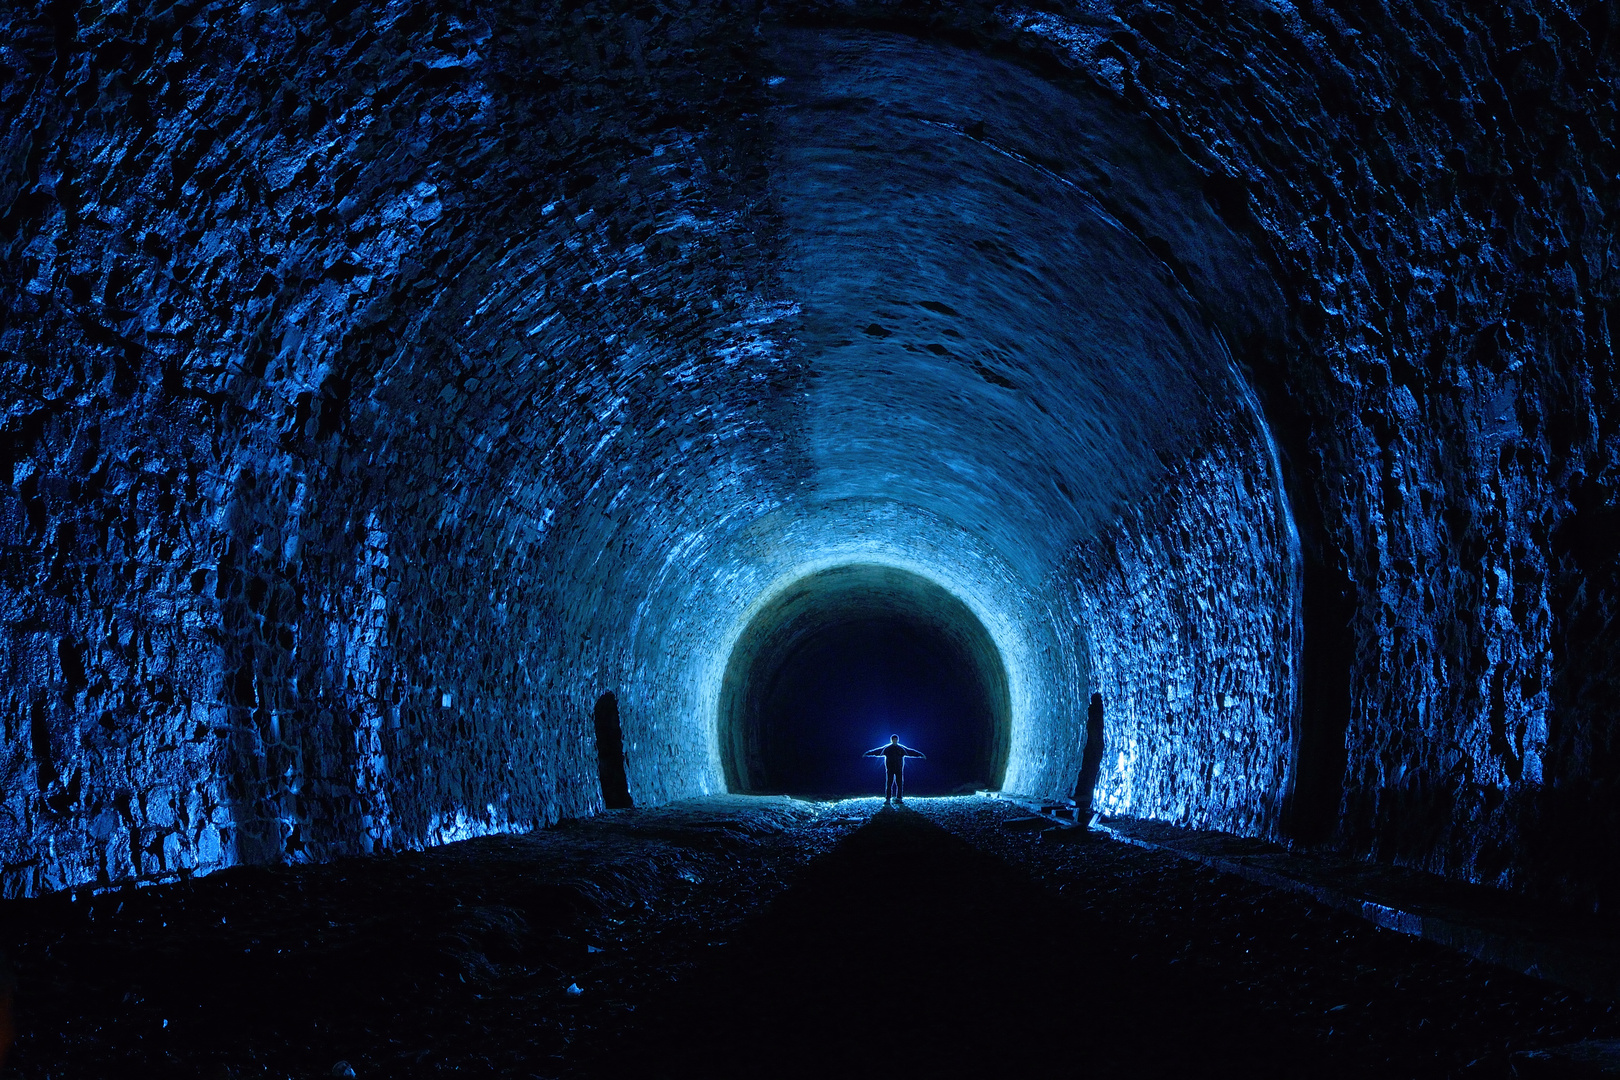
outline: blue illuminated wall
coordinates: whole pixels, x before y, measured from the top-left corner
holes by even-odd
[[[831,9],[795,1],[766,21],[740,9],[409,3],[255,5],[14,7],[0,18],[0,361],[8,472],[0,489],[0,893],[418,846],[545,824],[600,808],[591,708],[614,692],[638,806],[725,789],[721,700],[726,666],[751,620],[794,582],[841,565],[882,564],[934,581],[974,613],[1006,663],[1006,788],[1046,796],[1073,788],[1087,694],[1108,700],[1105,808],[1259,835],[1303,834],[1303,805],[1341,847],[1472,878],[1596,897],[1614,884],[1548,839],[1617,814],[1606,716],[1616,686],[1613,446],[1613,70],[1601,21],[1543,3],[1415,16],[1374,4],[985,7]]]

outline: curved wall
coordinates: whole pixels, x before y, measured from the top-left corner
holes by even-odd
[[[7,130],[43,133],[11,148],[8,278],[13,460],[7,735],[4,858],[7,892],[173,874],[241,861],[309,859],[534,826],[600,806],[590,710],[604,692],[618,696],[631,794],[639,805],[723,788],[715,715],[725,660],[750,611],[782,581],[841,562],[880,562],[927,575],[970,605],[1006,656],[1012,717],[1005,784],[1037,794],[1071,789],[1091,663],[1066,558],[1249,408],[1226,352],[1185,286],[1093,190],[1105,170],[1199,233],[1213,275],[1243,284],[1250,256],[1198,197],[1194,176],[1137,121],[1011,61],[890,32],[779,29],[745,49],[747,21],[723,12],[683,14],[647,36],[642,15],[496,9],[475,16],[425,4],[339,14],[316,5],[236,17],[211,7],[84,19],[65,40],[24,12],[11,39]]]
[[[1067,792],[1078,766],[1078,713],[1092,684],[1110,699],[1105,803],[1120,810],[1259,833],[1329,838],[1351,850],[1598,904],[1613,895],[1617,773],[1606,709],[1616,690],[1613,359],[1615,162],[1613,8],[1210,4],[1018,6],[705,8],[429,4],[14,8],[0,34],[0,378],[6,406],[0,597],[0,888],[6,895],[522,830],[600,806],[590,710],[605,691],[619,698],[631,791],[638,804],[722,789],[716,714],[725,661],[753,611],[783,583],[842,562],[879,562],[927,575],[967,602],[1004,651],[1014,718],[1005,784],[1031,794]]]
[[[1237,231],[1254,237],[1284,298],[1286,317],[1270,335],[1227,330],[1263,400],[1283,457],[1303,547],[1303,717],[1325,725],[1314,758],[1313,832],[1362,853],[1599,907],[1615,902],[1616,776],[1607,706],[1616,685],[1614,495],[1614,399],[1615,9],[1605,4],[1365,5],[1110,5],[1062,13],[1005,8],[997,17],[1010,37],[1046,41],[1056,64],[1145,115],[1202,171],[1210,200]],[[1222,311],[1177,237],[1164,233],[1196,294]]]

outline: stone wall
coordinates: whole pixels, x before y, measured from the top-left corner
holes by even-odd
[[[1612,5],[1304,5],[1103,4],[1065,15],[1008,9],[1002,15],[1013,34],[1041,38],[1074,73],[1147,113],[1206,174],[1209,198],[1229,222],[1258,239],[1288,300],[1288,321],[1271,345],[1242,349],[1284,452],[1310,559],[1341,581],[1354,619],[1340,840],[1355,850],[1485,881],[1549,890],[1590,904],[1614,896],[1617,776],[1610,746],[1616,681],[1615,413],[1612,320],[1616,299],[1615,13]]]
[[[1104,768],[1094,797],[1098,810],[1254,835],[1280,837],[1297,746],[1299,671],[1299,551],[1277,471],[1257,415],[1210,436],[1208,449],[1174,466],[1159,493],[1131,508],[1118,523],[1076,551],[1070,572],[1059,583],[1088,631],[1091,689],[1103,695],[1105,705]]]
[[[0,893],[165,876],[247,860],[315,859],[542,824],[598,806],[590,708],[603,691],[619,695],[633,795],[646,803],[719,788],[715,702],[727,652],[759,596],[840,559],[924,572],[969,603],[1007,657],[1014,718],[1007,784],[1035,793],[1068,789],[1089,680],[1117,703],[1112,796],[1135,811],[1257,832],[1327,837],[1353,851],[1601,906],[1620,888],[1620,764],[1611,745],[1620,594],[1613,347],[1616,175],[1612,5],[1103,3],[1061,6],[794,3],[782,8],[576,5],[43,5],[10,10],[0,35],[0,361],[6,483],[0,489]]]
[[[758,259],[713,225],[736,220],[724,157],[747,133],[707,141],[701,125],[729,120],[679,45],[713,28],[657,14],[658,42],[627,72],[613,59],[649,27],[528,9],[487,14],[424,3],[341,10],[318,4],[243,10],[234,5],[13,11],[3,39],[6,442],[3,749],[0,753],[0,857],[6,895],[249,861],[306,858],[534,825],[598,805],[589,706],[628,664],[594,593],[556,590],[555,575],[582,545],[607,579],[668,547],[655,514],[635,547],[615,550],[610,499],[627,477],[653,473],[662,445],[618,454],[660,418],[636,411],[639,383],[688,366],[690,452],[657,493],[677,504],[750,456],[737,439],[762,420],[707,412],[698,371],[711,348],[758,340],[748,287],[728,289],[728,258],[758,279]],[[661,116],[658,87],[667,85],[701,123]],[[746,356],[734,371],[770,366],[771,358]]]

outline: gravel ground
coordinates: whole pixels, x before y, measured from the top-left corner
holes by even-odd
[[[1612,1005],[1580,998],[1177,858],[1100,840],[1058,845],[1003,825],[1022,813],[1008,804],[973,798],[917,800],[911,812],[879,813],[877,799],[820,804],[778,799],[710,798],[652,810],[615,812],[529,836],[479,839],[423,853],[275,870],[241,868],[179,885],[0,904],[0,940],[19,971],[19,1042],[9,1077],[317,1078],[344,1060],[359,1077],[788,1076],[1004,1073],[1250,1076],[1509,1077],[1513,1052],[1620,1032]]]
[[[856,824],[835,809],[781,799],[711,798],[654,809],[612,812],[528,836],[475,839],[420,853],[282,869],[236,868],[183,884],[0,904],[0,941],[19,972],[18,1043],[6,1079],[111,1080],[124,1077],[297,1078],[328,1076],[341,1060],[360,1077],[555,1076],[570,1070],[575,1041],[625,1026],[638,1004],[678,979],[737,925],[770,901],[810,859],[831,849]]]
[[[1099,839],[1073,844],[1042,843],[1037,834],[1006,829],[1002,822],[1026,815],[1009,804],[954,798],[917,803],[918,811],[976,846],[1020,868],[1060,897],[1077,919],[1091,920],[1131,943],[1136,963],[1156,967],[1188,965],[1206,972],[1220,993],[1289,1035],[1326,1049],[1350,1075],[1389,1077],[1513,1076],[1512,1053],[1620,1034],[1620,1018],[1611,1002],[1593,1000],[1336,912],[1181,858]]]

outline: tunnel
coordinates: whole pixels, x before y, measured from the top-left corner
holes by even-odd
[[[788,584],[755,614],[735,643],[722,681],[718,729],[724,753],[726,785],[730,791],[846,795],[871,792],[881,778],[875,762],[858,760],[852,747],[878,748],[892,737],[930,747],[926,773],[909,781],[913,794],[957,793],[1001,786],[1010,734],[1010,696],[1005,666],[990,633],[962,601],[920,575],[877,565],[848,565],[825,570]]]
[[[778,671],[738,669],[789,582],[837,581],[842,567],[887,567],[955,598],[885,607],[894,630],[963,678],[962,755],[917,764],[916,778],[1044,795],[1073,791],[1089,694],[1111,701],[1103,798],[1109,810],[1280,838],[1295,799],[1337,808],[1343,779],[1317,760],[1300,678],[1309,630],[1297,512],[1260,377],[1289,334],[1288,301],[1251,225],[1217,197],[1201,166],[1107,90],[1040,66],[1056,39],[1020,30],[1023,52],[889,27],[772,20],[743,56],[723,42],[735,15],[691,12],[692,55],[658,60],[631,85],[533,74],[587,39],[608,48],[631,23],[559,11],[536,37],[516,15],[469,20],[425,5],[384,33],[365,11],[265,10],[235,29],[174,7],[108,30],[106,122],[131,124],[118,161],[44,194],[52,166],[19,158],[32,185],[9,210],[13,271],[9,355],[36,356],[15,396],[10,517],[21,576],[9,729],[6,895],[260,863],[308,862],[531,829],[604,808],[724,792],[805,789],[754,716]],[[257,102],[230,136],[211,122],[150,137],[122,75],[163,33],[213,41],[172,73]],[[55,39],[22,35],[8,77],[45,95]],[[359,82],[299,82],[338,47],[369,50]],[[102,247],[81,224],[118,209],[129,244]],[[239,54],[288,75],[274,88],[223,62]],[[604,687],[614,693],[621,755],[597,713]],[[67,386],[100,388],[64,412]],[[676,94],[684,112],[647,114]]]
[[[793,796],[792,806],[878,792],[882,768],[860,755],[893,736],[928,753],[905,773],[918,796],[1073,800],[1094,693],[1104,705],[1093,807],[1099,815],[1414,873],[1601,922],[1620,897],[1620,764],[1612,703],[1620,692],[1620,451],[1613,338],[1617,304],[1614,5],[1528,0],[1492,5],[1184,0],[651,2],[588,0],[25,3],[0,13],[0,394],[6,402],[0,496],[0,903],[185,887],[220,874],[301,873],[657,818],[693,800]]]

